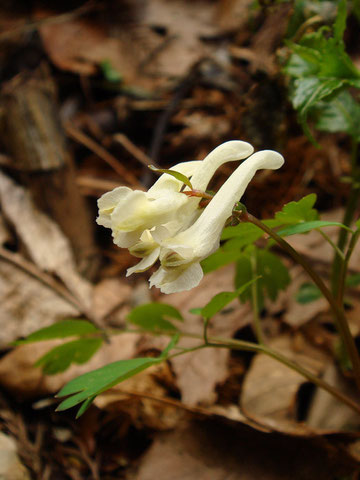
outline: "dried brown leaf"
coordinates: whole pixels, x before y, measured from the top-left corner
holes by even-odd
[[[82,374],[118,360],[128,359],[136,356],[137,350],[137,343],[139,339],[139,335],[135,334],[126,333],[124,334],[112,337],[110,343],[104,344],[98,352],[92,357],[90,361],[83,365],[74,365],[64,372],[54,375],[44,375],[41,369],[33,367],[36,360],[53,348],[64,341],[58,340],[44,341],[20,346],[4,356],[0,360],[0,384],[5,388],[21,398],[29,398],[40,395],[56,393],[63,385],[72,379]],[[11,374],[8,372],[17,372]]]
[[[337,450],[324,442],[317,444],[308,439],[294,438],[276,434],[266,434],[254,431],[247,427],[234,428],[219,424],[219,422],[204,421],[185,425],[173,432],[158,435],[150,448],[141,461],[139,469],[128,478],[132,480],[193,480],[253,480],[257,479],[268,480],[307,480],[311,479],[326,480],[352,470],[351,462],[341,449]]]
[[[229,351],[211,348],[182,355],[172,360],[173,367],[177,378],[177,383],[182,395],[182,401],[187,405],[195,405],[200,403],[211,404],[215,402],[216,396],[214,391],[217,384],[224,381],[228,374],[228,365]],[[173,294],[162,297],[163,301],[177,307],[182,313],[185,319],[183,327],[184,331],[201,335],[203,331],[203,322],[201,318],[188,313],[190,309],[205,306],[213,296],[222,291],[234,291],[233,278],[234,274],[233,265],[206,275],[199,286],[190,291]],[[251,318],[248,305],[241,305],[236,299],[212,319],[209,331],[209,335],[218,335],[232,337],[233,333],[248,323]],[[198,340],[183,338],[179,345],[185,348],[190,348],[200,343]]]
[[[38,210],[35,206],[26,190],[13,182],[10,178],[0,172],[0,201],[3,212],[8,221],[13,225],[20,240],[24,244],[31,259],[40,269],[49,273],[55,273],[64,283],[81,301],[84,306],[91,307],[91,285],[80,276],[77,271],[71,247],[69,242],[56,223]]]
[[[277,431],[295,434],[309,433],[310,429],[296,421],[296,398],[300,387],[305,381],[303,376],[279,362],[264,354],[258,354],[254,359],[244,381],[241,398],[241,405],[247,415],[258,423]],[[318,349],[314,348],[302,338],[295,344],[290,337],[285,335],[276,339],[271,345],[273,349],[306,368],[316,375],[320,375],[329,359],[327,355]]]

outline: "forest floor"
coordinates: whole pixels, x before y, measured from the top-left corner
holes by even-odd
[[[188,312],[207,303],[216,293],[233,290],[234,267],[230,265],[207,275],[198,287],[190,291],[165,295],[148,288],[147,273],[125,278],[126,269],[134,264],[133,256],[113,244],[109,230],[95,224],[98,197],[119,185],[145,190],[157,179],[147,166],[166,168],[185,160],[202,159],[216,146],[230,139],[248,140],[257,150],[272,149],[282,153],[286,162],[280,171],[259,173],[242,198],[249,212],[268,219],[286,203],[315,192],[322,218],[341,221],[349,186],[340,179],[349,174],[350,147],[344,134],[320,134],[317,139],[322,148],[315,147],[304,134],[288,99],[287,82],[281,67],[286,51],[284,40],[293,11],[292,2],[267,2],[210,0],[58,1],[5,1],[0,9],[0,206],[0,459],[0,477],[5,479],[72,480],[90,479],[187,480],[267,480],[358,479],[360,453],[359,416],[316,388],[298,374],[261,354],[212,349],[195,352],[145,371],[97,397],[90,409],[76,421],[74,411],[56,412],[56,394],[71,378],[117,360],[160,353],[165,338],[131,332],[115,336],[85,364],[72,366],[64,372],[47,376],[33,363],[61,340],[53,340],[14,347],[10,344],[60,319],[90,317],[104,328],[122,328],[132,307],[154,301],[167,303],[182,311],[185,330],[202,333],[201,319]],[[302,306],[294,299],[300,286],[308,281],[304,272],[284,255],[292,280],[291,286],[262,310],[262,325],[272,346],[355,397],[351,385],[339,372],[330,353],[335,335],[327,303],[322,298]],[[251,306],[235,301],[213,318],[211,329],[212,334],[253,341]],[[332,250],[315,231],[305,236],[292,236],[291,243],[325,276],[331,268]],[[360,334],[360,290],[352,288],[348,312],[355,337]],[[222,165],[210,189],[216,190],[233,170],[233,166]],[[351,273],[360,273],[358,250],[351,263]],[[352,39],[358,26],[350,17],[347,35]],[[336,229],[328,229],[330,237],[336,239]],[[351,52],[355,62],[360,50]]]

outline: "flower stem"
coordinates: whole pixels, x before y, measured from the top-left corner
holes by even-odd
[[[259,309],[258,288],[257,281],[254,281],[251,285],[251,294],[252,306],[254,325],[254,330],[257,340],[259,344],[264,344],[264,337],[260,321]],[[256,252],[254,251],[251,255],[250,259],[253,279],[257,276],[257,261]]]
[[[358,142],[355,140],[352,141],[351,166],[351,172],[353,181],[352,186],[346,207],[342,223],[347,226],[350,226],[353,220],[360,198],[360,189],[356,178],[357,174],[357,168]],[[343,301],[343,296],[340,296],[339,291],[342,289],[343,294],[343,286],[339,283],[339,279],[342,273],[343,267],[343,260],[339,254],[335,253],[332,266],[331,283],[331,289],[334,297],[340,302],[342,307]],[[348,232],[344,229],[340,229],[337,245],[340,251],[344,251],[348,236]]]
[[[186,353],[210,347],[219,348],[225,348],[258,353],[262,353],[270,357],[297,372],[309,381],[326,391],[341,402],[345,404],[360,415],[360,405],[331,385],[314,375],[309,371],[276,351],[267,346],[241,340],[219,337],[207,337],[207,344],[202,344],[174,353],[166,358],[170,359]],[[112,330],[109,334],[136,333],[149,333],[149,330],[139,329],[125,329],[123,330]],[[180,336],[190,338],[202,340],[204,335],[195,334],[186,332],[178,332]],[[175,332],[160,329],[152,333],[172,336]]]
[[[255,217],[246,212],[242,212],[239,216],[241,220],[250,222],[252,223],[264,231],[276,241],[296,262],[302,266],[317,286],[327,300],[333,313],[334,321],[349,356],[352,366],[356,384],[360,392],[360,358],[353,338],[350,331],[343,309],[338,304],[325,284],[319,276],[313,269],[304,257],[299,254],[292,246],[270,228]]]

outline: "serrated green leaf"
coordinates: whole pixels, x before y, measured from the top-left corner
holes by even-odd
[[[279,257],[266,250],[259,250],[257,258],[257,274],[261,277],[258,281],[259,286],[264,288],[271,300],[275,301],[280,290],[284,290],[289,284],[291,279],[288,270]]]
[[[305,283],[300,286],[300,287],[295,297],[297,302],[301,304],[305,304],[310,303],[322,297],[322,293],[321,292],[317,286],[311,283]]]
[[[318,219],[318,213],[313,207],[316,201],[316,194],[309,194],[297,202],[293,201],[285,205],[281,211],[276,213],[275,216],[276,219],[284,224],[294,224],[304,222],[314,221]]]
[[[347,9],[346,0],[340,0],[338,3],[337,15],[335,20],[333,32],[334,32],[334,40],[337,42],[341,42],[343,38],[343,37],[346,27]]]
[[[152,165],[149,165],[148,168],[153,171],[156,172],[161,173],[168,174],[187,185],[192,191],[193,189],[192,185],[188,177],[174,170],[168,169],[159,169]]]
[[[138,358],[114,362],[98,369],[80,376],[72,380],[63,387],[56,397],[70,396],[67,399],[61,402],[57,409],[59,411],[65,410],[79,404],[86,400],[95,398],[99,394],[108,389],[153,365],[162,362],[163,358]]]
[[[255,277],[257,278],[253,278],[245,284],[238,288],[233,292],[222,292],[214,296],[207,305],[203,307],[200,311],[200,313],[204,318],[209,319],[221,310],[232,301],[248,289],[250,285],[257,281],[259,277]]]
[[[16,345],[18,345],[59,338],[59,339],[68,337],[77,336],[82,336],[95,333],[100,331],[96,326],[91,323],[87,321],[81,320],[66,320],[62,321],[59,321],[48,327],[43,328],[31,334],[25,339],[13,343]]]
[[[152,331],[161,330],[176,331],[177,327],[170,322],[166,317],[175,319],[180,321],[184,321],[179,311],[174,307],[170,305],[162,303],[150,303],[136,307],[127,315],[127,319],[132,323],[146,330]]]
[[[314,109],[315,126],[318,130],[332,132],[345,132],[355,138],[360,138],[360,105],[353,98],[348,91],[341,91],[338,95],[325,102],[319,102]]]
[[[292,100],[294,107],[299,113],[301,120],[305,121],[309,110],[317,103],[321,100],[331,95],[344,86],[344,80],[337,78],[326,78],[311,77],[307,78],[301,78],[294,81],[294,90]]]
[[[296,234],[308,233],[312,230],[330,226],[337,226],[343,228],[351,233],[353,231],[348,227],[339,222],[325,221],[317,220],[319,221],[314,221],[301,223],[284,228],[277,232],[278,235],[283,236],[288,236]]]
[[[251,281],[253,278],[253,274],[252,267],[250,259],[250,255],[245,251],[237,261],[236,264],[235,282],[235,286],[237,289]],[[251,298],[251,290],[246,290],[240,294],[239,297],[242,302],[244,302]]]
[[[93,356],[103,343],[103,339],[99,338],[84,338],[75,340],[58,346],[52,349],[35,362],[35,366],[42,368],[45,374],[50,375],[56,374],[65,371],[72,363],[81,364],[85,363]]]

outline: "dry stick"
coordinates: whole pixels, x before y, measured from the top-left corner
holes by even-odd
[[[334,321],[343,340],[352,363],[355,381],[359,391],[360,391],[360,359],[355,342],[352,336],[345,316],[343,311],[339,306],[329,290],[322,280],[303,257],[289,244],[272,230],[255,217],[246,212],[239,215],[240,220],[252,223],[267,233],[286,251],[287,251],[296,262],[301,265],[320,290],[329,303],[334,315]]]
[[[122,165],[115,157],[99,144],[84,133],[68,123],[65,125],[65,129],[69,136],[86,147],[101,158],[109,165],[122,177],[132,186],[141,187],[141,186],[137,178]]]
[[[152,159],[141,150],[127,137],[123,134],[119,133],[113,136],[114,140],[121,144],[132,156],[145,166],[147,167],[151,164],[155,166],[156,168],[160,168]]]
[[[54,291],[78,310],[99,328],[101,328],[96,320],[78,298],[72,295],[68,289],[58,282],[51,276],[45,273],[39,269],[32,263],[23,258],[21,255],[9,251],[1,247],[0,248],[0,257],[24,271]]]

